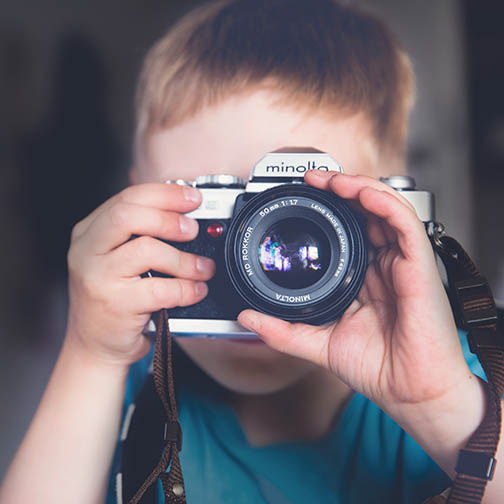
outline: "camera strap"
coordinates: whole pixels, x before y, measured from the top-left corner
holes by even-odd
[[[480,504],[488,482],[492,479],[497,461],[495,457],[499,441],[502,421],[501,400],[504,390],[504,340],[493,295],[485,278],[480,275],[475,265],[460,244],[454,239],[445,235],[443,227],[435,223],[433,230],[429,233],[434,248],[445,266],[453,309],[458,326],[467,331],[467,336],[470,349],[478,358],[487,378],[486,414],[481,424],[471,437],[464,449],[460,450],[455,468],[457,475],[451,488],[440,495],[426,501],[427,504]]]
[[[182,442],[182,433],[178,418],[173,375],[172,358],[172,337],[169,329],[168,310],[164,309],[156,313],[157,319],[156,324],[157,328],[153,361],[153,374],[156,391],[163,405],[165,414],[164,437],[164,445],[160,460],[157,465],[129,502],[129,504],[138,504],[149,487],[156,482],[158,478],[161,480],[166,504],[186,504],[184,482],[179,458]]]

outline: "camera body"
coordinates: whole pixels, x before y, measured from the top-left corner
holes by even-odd
[[[170,309],[170,330],[174,335],[225,338],[250,338],[255,336],[236,322],[237,316],[243,309],[252,308],[286,320],[303,322],[319,325],[334,321],[343,313],[357,295],[364,280],[368,257],[364,219],[351,210],[347,203],[335,194],[308,186],[302,181],[307,170],[343,172],[342,168],[330,155],[311,148],[287,148],[264,155],[253,168],[248,181],[229,175],[212,175],[200,177],[194,181],[177,180],[168,182],[200,188],[203,201],[199,208],[187,214],[199,222],[199,233],[192,242],[168,242],[180,250],[212,258],[216,263],[216,273],[208,283],[209,293],[203,300],[191,306]],[[421,220],[428,222],[434,220],[434,201],[431,192],[415,190],[412,177],[394,177],[381,180],[401,192],[414,206]]]

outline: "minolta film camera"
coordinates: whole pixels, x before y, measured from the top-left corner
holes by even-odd
[[[252,337],[251,333],[235,322],[242,309],[251,308],[290,321],[322,325],[338,319],[357,295],[362,285],[367,267],[367,249],[364,219],[352,211],[345,201],[331,192],[319,190],[304,183],[303,178],[307,170],[344,171],[328,154],[309,148],[292,148],[266,154],[253,168],[248,182],[230,175],[213,175],[200,177],[193,182],[179,180],[174,183],[197,187],[202,191],[203,201],[199,208],[187,214],[199,221],[199,234],[193,242],[169,243],[181,250],[212,258],[216,263],[216,274],[208,283],[209,292],[206,298],[194,305],[169,310],[171,333],[180,336],[200,336],[229,338]],[[400,176],[381,180],[401,192],[413,205],[424,222],[434,221],[434,200],[430,192],[414,190],[414,179]]]

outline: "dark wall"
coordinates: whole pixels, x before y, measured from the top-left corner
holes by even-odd
[[[72,225],[126,184],[133,121],[132,104],[136,77],[146,50],[167,28],[172,22],[196,2],[184,0],[132,2],[118,1],[68,1],[61,5],[48,1],[26,0],[3,6],[0,16],[0,107],[2,114],[0,129],[0,154],[3,191],[0,216],[5,243],[0,264],[0,274],[8,288],[0,288],[0,313],[3,326],[19,332],[18,337],[33,337],[35,325],[40,322],[37,314],[44,312],[43,299],[47,285],[65,282],[66,268],[65,257]],[[33,314],[29,317],[16,317],[15,306],[22,306]]]

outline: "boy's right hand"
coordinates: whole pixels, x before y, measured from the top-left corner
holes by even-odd
[[[152,313],[160,309],[194,304],[206,296],[208,289],[204,282],[213,276],[216,267],[212,260],[181,251],[157,238],[173,241],[192,241],[198,234],[198,222],[182,215],[197,208],[202,200],[199,190],[174,184],[149,183],[129,187],[108,200],[73,228],[68,256],[70,304],[66,339],[75,351],[100,362],[127,366],[145,355],[149,348],[149,342],[142,332]],[[139,275],[151,269],[168,274],[175,278],[143,278]],[[142,236],[130,241],[134,234]]]

